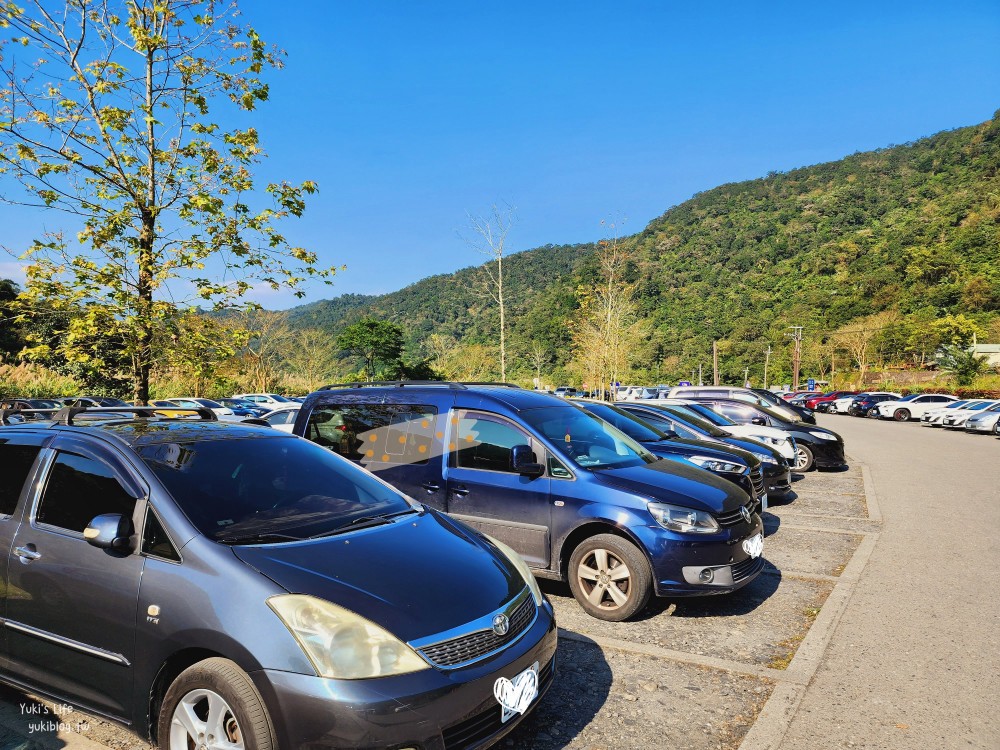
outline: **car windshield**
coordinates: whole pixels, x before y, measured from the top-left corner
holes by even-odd
[[[913,400],[917,398],[920,394],[911,394],[896,400],[900,402],[908,402]]]
[[[965,400],[958,400],[960,401],[955,401],[945,406],[944,408],[949,409],[954,408],[958,408],[966,406],[969,402]]]
[[[548,407],[522,411],[521,415],[525,422],[547,438],[556,451],[582,468],[594,470],[621,468],[652,463],[659,460],[632,439],[610,424],[578,407],[568,405],[564,407]]]
[[[276,394],[267,394],[268,398],[275,401],[282,403],[293,403],[293,400],[289,398]]]
[[[687,421],[703,429],[710,435],[714,437],[724,437],[731,434],[722,428],[737,425],[734,421],[701,404],[689,404],[678,408],[683,410],[681,416]]]
[[[634,440],[641,442],[654,442],[668,439],[668,434],[658,430],[625,411],[607,404],[593,403],[579,404],[584,409],[616,427]]]
[[[968,410],[982,410],[993,405],[994,402],[985,401],[970,406]]]
[[[222,404],[209,399],[199,398],[194,400],[201,405],[213,409],[222,408]]]
[[[224,543],[262,539],[270,535],[297,538],[328,534],[369,519],[408,511],[415,508],[405,497],[360,468],[307,440],[267,437],[169,442],[139,446],[138,453],[200,532],[211,539]]]

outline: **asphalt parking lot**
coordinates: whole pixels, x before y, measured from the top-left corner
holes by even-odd
[[[793,498],[773,505],[764,515],[766,571],[750,585],[730,596],[679,600],[655,600],[636,618],[626,623],[608,623],[588,617],[578,606],[565,585],[543,581],[543,588],[554,604],[561,631],[559,676],[537,710],[500,745],[541,750],[668,747],[697,749],[738,748],[772,693],[786,683],[801,684],[818,663],[826,635],[835,623],[836,613],[825,607],[859,545],[879,527],[879,515],[866,495],[866,478],[862,467],[855,462],[846,470],[795,475]],[[114,724],[51,704],[49,716],[30,713],[31,699],[15,691],[0,692],[0,750],[71,747],[145,750],[148,746]],[[56,720],[39,726],[39,718]]]

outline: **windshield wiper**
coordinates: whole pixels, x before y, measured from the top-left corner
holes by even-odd
[[[261,532],[257,533],[227,537],[223,537],[217,540],[223,544],[258,543],[294,541],[301,541],[301,538],[289,535],[270,532]]]
[[[391,519],[397,516],[421,511],[415,508],[408,508],[404,510],[380,515],[362,516],[354,519],[345,525],[326,532],[322,532],[308,537],[308,539],[313,539],[332,536],[360,529],[392,523]]]

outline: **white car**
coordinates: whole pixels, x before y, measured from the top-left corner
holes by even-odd
[[[194,409],[207,408],[214,412],[220,420],[232,420],[236,419],[233,411],[229,408],[217,402],[210,399],[190,397],[165,398],[165,401],[180,407]]]
[[[273,410],[283,406],[299,403],[294,400],[278,394],[268,393],[259,393],[255,394],[234,394],[232,398],[245,400],[260,406],[268,408]]]
[[[885,401],[877,405],[877,409],[880,418],[891,419],[898,421],[908,421],[912,419],[920,419],[924,413],[930,410],[940,408],[948,402],[958,401],[957,397],[947,394],[912,394],[901,399]]]
[[[951,414],[943,418],[941,422],[941,426],[947,429],[960,429],[964,428],[966,421],[978,413],[983,411],[1000,402],[996,400],[981,400],[963,409],[956,410]]]
[[[657,404],[662,404],[682,406],[693,409],[699,418],[709,420],[735,437],[755,440],[777,450],[782,457],[790,461],[795,461],[796,447],[794,441],[785,431],[766,426],[751,424],[738,424],[710,410],[703,403],[691,399],[673,398],[659,399]]]
[[[280,407],[263,415],[257,419],[264,420],[273,428],[283,432],[292,433],[295,421],[301,406],[298,402]]]
[[[975,399],[971,400],[961,400],[952,402],[942,407],[926,411],[921,418],[921,425],[929,427],[940,427],[943,419],[951,414],[956,410],[964,409],[974,404],[979,403],[982,399]]]
[[[1000,401],[970,416],[965,422],[964,427],[965,431],[972,433],[973,432],[987,433],[991,432],[996,435],[1000,436]]]
[[[848,408],[855,399],[867,395],[874,395],[891,396],[897,399],[901,399],[903,395],[893,392],[866,391],[861,393],[851,395],[835,400],[829,404],[827,412],[835,414],[848,414]]]

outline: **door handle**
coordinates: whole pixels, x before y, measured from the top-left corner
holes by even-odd
[[[432,494],[440,489],[439,485],[428,482],[421,484],[421,487],[426,490],[428,494]]]
[[[16,547],[14,550],[14,554],[21,558],[22,562],[29,562],[37,559],[41,557],[41,554],[34,550],[27,547]]]
[[[453,494],[462,497],[469,495],[470,490],[466,488],[462,487],[458,488],[452,490]]]

